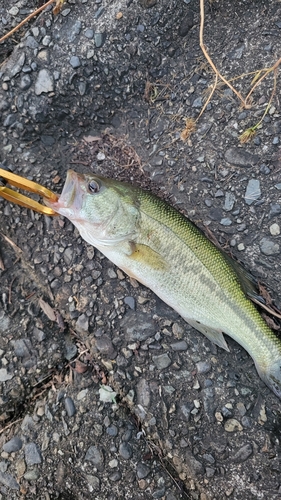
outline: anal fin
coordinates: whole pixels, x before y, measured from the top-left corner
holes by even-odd
[[[229,352],[229,349],[224,337],[221,331],[214,329],[195,320],[194,319],[184,318],[192,327],[199,331],[209,339],[213,343]]]

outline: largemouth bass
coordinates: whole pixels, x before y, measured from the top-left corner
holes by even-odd
[[[189,220],[169,205],[151,193],[125,183],[91,174],[78,174],[70,169],[62,193],[56,202],[46,201],[47,205],[60,214],[68,218],[77,228],[82,238],[94,246],[123,271],[149,288],[177,312],[191,325],[205,335],[218,346],[229,350],[223,334],[227,334],[240,344],[253,359],[257,370],[261,378],[276,395],[281,399],[281,341],[269,328],[248,296],[255,296],[255,291],[245,271],[234,261],[219,249]]]

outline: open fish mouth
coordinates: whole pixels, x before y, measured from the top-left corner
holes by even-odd
[[[83,174],[79,174],[72,170],[68,170],[66,180],[61,194],[57,201],[44,200],[45,204],[56,212],[70,219],[70,220],[79,218],[79,212],[81,209],[83,201],[84,192],[81,186],[85,180]]]

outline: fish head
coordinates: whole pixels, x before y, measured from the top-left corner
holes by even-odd
[[[58,213],[68,218],[78,229],[82,237],[91,244],[97,247],[113,245],[123,241],[132,239],[136,234],[139,215],[137,195],[137,188],[134,188],[128,184],[105,178],[98,175],[77,173],[70,169],[67,173],[67,177],[61,194],[57,201],[45,200],[46,205]]]
[[[275,361],[268,366],[267,365],[266,369],[261,369],[256,365],[257,370],[261,378],[265,383],[274,393],[277,397],[281,399],[281,358]]]

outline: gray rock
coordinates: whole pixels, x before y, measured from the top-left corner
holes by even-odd
[[[98,19],[100,16],[101,18],[101,16],[105,10],[105,8],[101,6],[97,9],[97,10],[94,15],[94,19]],[[96,3],[98,3],[97,1]]]
[[[265,255],[274,255],[279,254],[280,250],[280,248],[279,244],[275,243],[274,241],[270,240],[267,238],[262,238],[262,240],[260,242],[260,246],[261,252]]]
[[[114,437],[116,437],[118,434],[118,430],[116,426],[114,425],[110,425],[112,426],[107,427],[106,432],[109,436]]]
[[[3,312],[5,311],[0,311],[0,332],[2,333],[7,332],[10,326],[10,321],[11,321],[9,317]]]
[[[65,335],[64,340],[64,355],[65,359],[70,360],[75,356],[76,356],[78,349],[77,351],[77,346],[74,344],[72,339],[70,335]]]
[[[32,36],[30,35],[26,37],[25,43],[26,47],[33,49],[35,49],[39,47],[39,45],[35,38]]]
[[[211,369],[211,363],[210,363],[206,361],[199,361],[196,365],[197,373],[201,374],[204,373],[208,373]]]
[[[22,444],[23,444],[21,440],[18,436],[15,436],[3,445],[3,450],[8,453],[16,452],[20,450],[22,448]]]
[[[197,108],[201,108],[202,106],[202,99],[203,98],[200,97],[196,98],[193,102],[192,107]]]
[[[81,31],[82,27],[82,23],[80,19],[76,19],[70,28],[68,35],[69,42],[74,42],[77,36]]]
[[[159,499],[164,498],[165,492],[165,488],[160,488],[162,489],[159,489],[153,492],[152,497],[154,499]]]
[[[186,421],[188,422],[190,419],[191,412],[194,407],[194,405],[195,404],[187,402],[189,403],[184,403],[180,405],[180,410]]]
[[[10,72],[11,77],[13,77],[18,74],[21,70],[25,62],[25,54],[23,51],[20,56],[13,66]]]
[[[113,482],[119,481],[121,479],[122,475],[120,471],[115,471],[109,475],[109,480]]]
[[[108,336],[104,335],[96,339],[96,347],[101,354],[105,355],[112,359],[116,357],[117,353],[113,345],[111,340]]]
[[[171,343],[171,349],[173,349],[175,351],[186,351],[188,347],[188,345],[186,341],[184,340],[176,342],[175,341],[172,345]]]
[[[94,37],[95,45],[98,48],[102,47],[104,45],[106,38],[107,35],[106,32],[102,32],[104,33],[95,33]]]
[[[128,296],[124,298],[124,300],[125,304],[129,306],[131,308],[129,309],[135,310],[135,301],[134,297]]]
[[[256,201],[261,195],[260,185],[260,181],[257,179],[250,179],[247,185],[245,196],[245,202],[249,205],[250,205]]]
[[[35,85],[35,93],[36,95],[40,95],[43,93],[48,93],[54,91],[54,82],[53,77],[48,70],[44,69],[43,69],[39,71],[37,79]]]
[[[74,253],[74,249],[73,246],[68,246],[63,253],[63,258],[67,266],[69,266],[72,262]]]
[[[259,160],[259,156],[248,152],[241,148],[235,147],[226,150],[225,155],[225,160],[229,163],[235,166],[242,167],[250,167],[256,164]]]
[[[161,370],[167,368],[171,363],[172,362],[168,354],[165,353],[158,356],[154,356],[152,357],[153,361],[158,369]]]
[[[186,450],[185,452],[186,456],[186,462],[187,466],[189,469],[191,477],[192,477],[203,474],[204,472],[204,468],[202,464],[195,458],[190,450]]]
[[[100,490],[100,479],[96,476],[88,474],[86,476],[88,483],[94,491],[96,491]]]
[[[70,417],[72,417],[76,412],[75,404],[74,403],[72,399],[73,398],[67,397],[64,399],[64,403],[67,415]]]
[[[19,357],[23,358],[31,356],[32,345],[29,339],[19,339],[13,342],[13,343],[15,355]]]
[[[233,193],[228,191],[225,194],[225,198],[224,207],[223,207],[225,211],[231,211],[233,209],[235,201],[235,197]]]
[[[95,467],[100,471],[102,471],[104,467],[104,458],[102,450],[101,450],[96,446],[90,446],[87,451],[85,456],[85,460],[89,461],[94,464]]]
[[[87,332],[89,328],[89,318],[84,314],[83,314],[79,316],[76,322],[76,329],[80,332]]]
[[[241,59],[242,56],[245,48],[245,45],[243,44],[236,48],[228,54],[228,57],[231,59]]]
[[[15,479],[11,474],[0,472],[0,483],[9,488],[13,490],[18,490],[20,489],[19,485]],[[7,496],[6,498],[8,498]]]
[[[122,458],[126,460],[129,460],[131,457],[132,459],[133,452],[132,448],[129,443],[125,442],[122,442],[119,447],[119,453]]]
[[[220,224],[224,226],[230,226],[232,224],[232,220],[229,218],[223,218],[220,220]]]
[[[146,465],[140,462],[137,464],[137,468],[136,471],[138,479],[143,479],[147,477],[150,472],[150,468]]]
[[[149,407],[150,405],[151,397],[151,393],[149,385],[146,379],[142,377],[138,382],[136,389],[137,393],[137,398],[138,404],[144,407]]]
[[[42,44],[45,46],[49,46],[49,45],[51,41],[51,36],[47,35],[45,36],[44,37],[42,41]]]
[[[25,446],[25,460],[27,465],[41,464],[42,460],[41,452],[40,450],[36,443],[32,442],[31,443],[27,443]]]
[[[88,39],[92,39],[94,36],[94,32],[93,30],[88,28],[89,29],[86,29],[84,33],[85,35]]]
[[[9,380],[13,378],[14,375],[8,373],[6,368],[1,368],[0,371],[0,382],[4,382]]]
[[[150,337],[154,337],[156,331],[155,326],[152,319],[150,319],[147,315],[139,312],[136,319],[136,314],[132,311],[128,310],[122,319],[120,323],[121,327],[124,331],[126,340],[129,341],[141,341],[145,340]]]
[[[268,175],[271,171],[269,167],[265,164],[262,164],[260,167],[260,172],[264,174],[264,175]]]
[[[278,203],[271,203],[270,205],[269,218],[271,218],[281,214],[281,205]]]
[[[22,90],[26,90],[31,86],[32,82],[30,76],[27,74],[26,74],[22,76],[20,83],[20,87]]]
[[[78,56],[72,56],[69,61],[71,66],[75,69],[81,66],[81,64],[80,60]]]
[[[253,449],[251,444],[247,444],[243,446],[238,450],[236,452],[232,457],[233,462],[237,463],[241,463],[245,461],[250,457],[253,452]]]
[[[187,35],[191,28],[193,27],[194,23],[194,13],[191,8],[188,8],[186,12],[188,13],[182,18],[178,31],[179,36],[183,37]]]
[[[17,118],[16,114],[12,113],[14,114],[8,114],[3,123],[4,127],[9,127],[14,124],[17,120]]]

